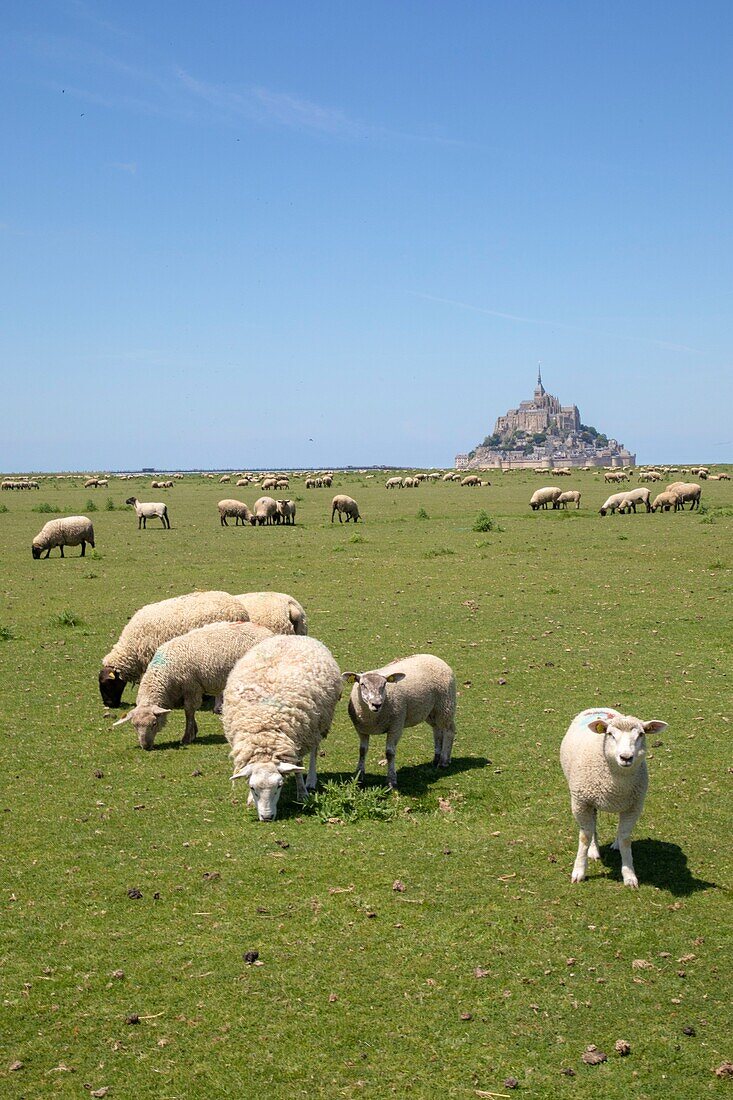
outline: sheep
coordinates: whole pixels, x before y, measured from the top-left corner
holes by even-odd
[[[651,512],[662,511],[677,510],[678,499],[676,493],[668,490],[657,495],[652,503],[651,508]]]
[[[604,474],[604,482],[620,482],[629,480],[627,475],[622,471],[609,471]]]
[[[125,684],[138,682],[159,646],[173,638],[190,630],[210,623],[223,621],[248,622],[249,616],[245,606],[234,596],[222,591],[202,591],[188,594],[145,605],[134,614],[123,629],[117,642],[103,659],[99,679],[99,688],[104,704],[109,707],[119,707]]]
[[[460,483],[462,486],[475,487],[479,487],[481,484],[481,479],[476,475],[468,475],[462,479]]]
[[[559,487],[553,486],[539,488],[533,493],[529,503],[531,508],[535,510],[542,508],[547,509],[548,504],[552,504],[552,509],[557,509],[558,505],[558,498],[562,495],[562,491]]]
[[[675,510],[684,510],[684,502],[690,500],[690,510],[697,508],[699,509],[702,489],[700,485],[696,483],[675,482],[667,485],[667,491],[674,492],[678,499]]]
[[[385,484],[385,488],[390,489],[403,488],[403,481],[402,477],[396,476],[388,479]]]
[[[245,477],[237,479],[236,486],[241,487],[249,484],[249,479]]]
[[[81,545],[81,557],[84,557],[87,542],[93,549],[95,545],[94,532],[91,520],[84,516],[71,516],[51,520],[45,524],[32,541],[32,555],[35,560],[40,559],[44,550],[46,559],[50,556],[51,549],[58,546],[60,550],[60,556],[64,558],[64,546],[74,546]]]
[[[278,521],[286,525],[295,525],[296,505],[293,500],[283,500],[279,499],[276,501]]]
[[[255,502],[253,510],[255,523],[261,526],[266,524],[271,525],[276,522],[277,512],[277,503],[271,496],[262,496]]]
[[[723,472],[718,475],[718,479],[721,481],[726,480],[724,481],[729,481],[731,480],[731,476],[727,473]]]
[[[240,521],[243,526],[247,524],[254,525],[255,520],[253,515],[245,503],[234,499],[225,499],[218,502],[217,506],[220,517],[220,524],[223,526],[228,526],[227,517],[235,517],[235,526],[240,525]]]
[[[335,495],[332,501],[332,508],[331,521],[333,524],[334,516],[338,511],[340,524],[342,521],[342,514],[346,515],[346,520],[347,524],[351,519],[355,523],[361,518],[357,502],[352,498],[346,495]]]
[[[272,476],[264,479],[261,484],[261,487],[263,490],[268,489],[274,489],[278,487],[278,479]]]
[[[136,497],[132,496],[126,499],[125,503],[133,506],[138,518],[138,529],[142,528],[146,530],[146,523],[148,518],[160,518],[164,529],[171,529],[167,506],[164,502],[140,502]]]
[[[396,749],[404,729],[426,722],[432,727],[434,739],[433,766],[447,767],[450,762],[455,730],[456,684],[454,673],[446,662],[430,654],[417,654],[401,660],[396,660],[379,669],[361,673],[343,672],[343,681],[353,684],[348,709],[349,716],[359,737],[360,748],[356,774],[360,782],[364,780],[366,758],[371,734],[386,735],[387,780],[390,788],[397,790]]]
[[[276,634],[308,635],[308,627],[306,614],[301,604],[291,596],[285,593],[265,591],[247,593],[236,596],[248,613],[250,621],[258,625],[265,626]]]
[[[219,477],[219,483],[222,484],[231,482],[231,477],[228,473]],[[212,477],[214,475],[208,475]]]
[[[579,828],[579,844],[571,879],[573,883],[583,881],[586,876],[588,858],[599,859],[596,818],[598,810],[619,815],[618,831],[613,847],[621,852],[623,884],[637,888],[638,882],[634,869],[630,840],[631,832],[642,811],[648,784],[645,733],[660,733],[668,727],[665,722],[654,720],[645,722],[635,717],[625,716],[610,708],[592,708],[582,712],[574,718],[561,743],[560,752],[561,765],[570,789],[572,814]]]
[[[636,512],[636,507],[637,503],[645,505],[647,513],[651,511],[650,500],[650,490],[645,487],[638,487],[634,489],[627,491],[623,494],[624,500],[619,508],[619,511],[631,511]]]
[[[576,503],[576,508],[579,509],[581,500],[581,493],[576,490],[570,490],[562,493],[557,499],[557,506],[566,509],[569,503]]]
[[[323,486],[328,488],[332,487],[333,479],[333,475],[328,474],[323,477]]]
[[[183,708],[185,713],[185,729],[181,743],[189,744],[196,738],[198,731],[195,715],[202,705],[205,696],[221,696],[229,674],[237,661],[255,645],[273,636],[272,630],[247,622],[218,622],[196,628],[165,643],[157,649],[141,679],[135,705],[124,717],[115,722],[114,727],[131,721],[136,731],[140,748],[152,750],[156,734],[165,726],[170,710]]]
[[[233,763],[232,780],[247,778],[250,790],[248,805],[254,804],[260,821],[274,821],[284,778],[291,773],[295,774],[298,800],[302,800],[317,786],[316,755],[321,741],[329,731],[342,690],[342,682],[338,666],[328,649],[320,642],[309,637],[277,636],[261,643],[239,660],[230,673],[224,692],[223,709],[224,732],[230,744]],[[303,781],[303,757],[310,752],[307,780]]]

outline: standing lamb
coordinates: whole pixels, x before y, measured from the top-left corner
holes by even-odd
[[[456,687],[455,674],[446,662],[430,654],[418,654],[392,663],[379,669],[363,673],[345,672],[342,678],[353,686],[348,708],[348,713],[359,737],[360,749],[356,775],[361,783],[365,773],[365,762],[371,734],[386,735],[387,782],[392,789],[397,789],[395,757],[397,745],[405,728],[427,722],[433,730],[434,742],[433,765],[449,766],[455,733]]]
[[[85,556],[86,543],[90,543],[91,548],[95,547],[93,524],[86,516],[71,516],[52,520],[46,523],[32,541],[32,555],[34,559],[39,559],[45,549],[45,557],[49,558],[51,549],[58,546],[60,550],[60,556],[64,558],[64,546],[74,546],[81,545],[81,557]]]
[[[235,596],[243,605],[253,623],[264,626],[276,634],[308,635],[307,617],[300,603],[288,594],[276,592],[264,591],[247,593]]]
[[[645,722],[631,716],[625,716],[610,708],[591,708],[582,712],[574,718],[562,742],[560,750],[561,765],[570,789],[572,814],[580,830],[578,850],[571,878],[572,882],[582,882],[586,876],[588,858],[600,859],[597,837],[597,812],[602,811],[619,815],[618,831],[613,847],[621,852],[623,884],[633,887],[639,886],[633,863],[630,838],[633,827],[641,814],[648,785],[645,733],[659,733],[668,727],[665,722],[654,720]]]
[[[576,490],[570,490],[562,493],[557,499],[557,506],[566,510],[568,503],[576,503],[576,509],[580,509],[581,493]]]
[[[170,523],[167,506],[164,502],[140,502],[136,497],[132,496],[126,499],[125,503],[133,506],[138,518],[138,529],[142,528],[146,529],[147,518],[160,518],[164,529],[170,529]]]
[[[342,521],[342,514],[346,515],[347,524],[351,518],[355,523],[360,519],[360,514],[357,502],[352,498],[346,495],[336,495],[332,501],[332,510],[331,521],[333,524],[334,516],[338,511],[340,524]]]
[[[555,486],[541,488],[535,491],[530,500],[530,506],[534,511],[542,508],[546,509],[550,503],[553,509],[558,508],[558,500],[562,493],[562,489]]]
[[[316,790],[316,758],[320,742],[328,733],[343,686],[338,667],[328,648],[310,637],[278,636],[261,643],[239,660],[231,672],[224,691],[223,714],[224,731],[231,746],[231,756],[234,763],[232,779],[247,778],[250,790],[248,805],[255,804],[260,821],[274,820],[285,776],[295,773],[298,800],[305,800],[307,789]],[[311,754],[306,785],[303,780],[303,757]]]
[[[285,525],[295,525],[296,505],[294,501],[289,499],[285,500],[278,499],[276,502],[277,508],[277,513],[278,521]]]
[[[677,510],[678,500],[676,493],[668,490],[657,495],[652,503],[651,508],[651,512],[662,511]]]
[[[250,620],[246,608],[236,597],[222,591],[195,592],[146,605],[137,611],[123,629],[117,642],[103,659],[99,679],[100,694],[107,707],[119,707],[126,683],[138,683],[157,649],[164,643],[195,628],[215,622],[231,621],[246,622]]]
[[[243,526],[249,524],[254,526],[255,518],[245,503],[234,499],[225,499],[218,502],[218,510],[220,517],[220,524],[228,527],[227,518],[235,518],[235,526],[240,525],[240,521]]]
[[[162,730],[172,709],[183,708],[185,713],[185,730],[181,744],[190,744],[199,732],[194,714],[201,708],[205,695],[217,697],[222,694],[229,674],[238,660],[259,643],[274,636],[267,628],[247,622],[216,622],[193,630],[172,639],[158,648],[141,679],[134,708],[113,724],[118,726],[130,721],[136,730],[140,747],[147,750],[152,748],[157,733]]]

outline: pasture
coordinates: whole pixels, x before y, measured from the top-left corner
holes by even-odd
[[[216,503],[229,495],[252,503],[260,491],[189,477],[161,493],[143,479],[89,491],[77,482],[43,481],[40,491],[2,494],[0,652],[3,745],[0,1089],[7,1098],[104,1096],[118,1098],[484,1096],[643,1098],[727,1095],[733,1085],[714,1070],[732,1057],[731,646],[733,639],[733,490],[727,482],[703,483],[703,512],[599,517],[596,511],[609,492],[600,474],[580,473],[557,484],[583,490],[582,510],[530,512],[528,497],[545,480],[531,474],[490,475],[493,486],[475,489],[440,483],[387,492],[382,475],[337,474],[332,489],[304,490],[304,480],[290,483],[298,513],[295,527],[220,527]],[[364,670],[413,652],[432,651],[453,665],[458,683],[457,737],[450,769],[433,770],[429,727],[407,730],[399,746],[394,814],[326,822],[284,792],[277,822],[261,825],[245,806],[246,789],[230,785],[228,751],[216,716],[201,714],[199,740],[179,748],[184,716],[174,713],[150,754],[102,706],[96,683],[101,659],[138,606],[197,588],[242,592],[269,588],[291,593],[306,607],[311,634],[328,645],[342,669]],[[622,887],[612,819],[600,816],[601,858],[582,885],[569,882],[578,839],[557,749],[573,715],[600,703],[670,725],[649,751],[650,791],[632,842],[640,890]],[[96,525],[97,551],[32,561],[30,542],[49,516],[32,511],[45,501],[63,514],[87,513]],[[359,746],[346,712],[346,690],[319,764],[319,785],[353,775]],[[142,500],[167,500],[172,528],[138,531],[134,511],[122,503],[132,490]],[[357,498],[364,523],[329,523],[331,496],[343,492]],[[384,785],[383,745],[373,744],[366,764],[370,788]],[[581,1060],[590,1043],[609,1056],[595,1067]],[[472,530],[482,508],[494,522],[492,531]],[[627,1058],[613,1050],[620,1038],[632,1046]]]

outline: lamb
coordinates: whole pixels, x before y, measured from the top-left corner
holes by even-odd
[[[394,661],[379,669],[362,673],[344,672],[343,680],[353,684],[348,710],[349,716],[359,737],[360,749],[356,775],[360,782],[364,780],[366,758],[371,734],[386,735],[387,780],[390,788],[397,789],[395,757],[397,745],[405,728],[427,722],[433,730],[434,742],[433,766],[449,766],[455,733],[456,687],[455,674],[446,662],[430,654],[417,654],[401,660]]]
[[[295,525],[296,505],[293,500],[283,500],[279,499],[276,501],[278,521],[286,525]]]
[[[229,674],[238,660],[259,643],[273,636],[272,631],[249,622],[216,622],[192,630],[165,643],[157,649],[141,679],[134,708],[113,724],[119,726],[130,721],[136,730],[140,747],[147,750],[152,749],[156,734],[163,728],[172,709],[183,707],[185,714],[185,730],[181,744],[190,744],[199,733],[194,714],[201,708],[205,695],[217,697],[222,694]]]
[[[277,503],[271,496],[262,496],[255,502],[253,511],[256,524],[261,526],[266,524],[271,525],[276,522],[277,510]]]
[[[360,519],[360,514],[357,502],[352,498],[346,495],[335,495],[332,501],[332,510],[331,521],[333,524],[334,516],[338,511],[340,524],[342,521],[342,514],[346,514],[346,522],[348,523],[350,519],[355,523]]]
[[[255,519],[253,515],[245,503],[234,499],[225,499],[218,502],[218,509],[220,517],[220,524],[223,526],[228,526],[227,517],[231,517],[235,518],[235,526],[247,524],[254,525]]]
[[[558,498],[562,495],[562,491],[559,487],[553,486],[541,488],[535,491],[530,500],[530,506],[533,510],[537,510],[541,508],[547,509],[549,503],[554,510],[558,507]]]
[[[656,512],[657,510],[668,511],[671,509],[677,511],[678,499],[676,493],[668,490],[657,495],[651,505],[651,511]]]
[[[581,493],[576,490],[570,490],[562,493],[557,499],[557,505],[567,510],[568,503],[576,503],[576,508],[580,509]]]
[[[320,642],[309,637],[276,636],[259,644],[237,662],[229,676],[224,692],[223,711],[224,732],[231,746],[231,756],[234,763],[232,779],[247,778],[250,790],[248,805],[254,804],[260,821],[274,821],[284,778],[291,773],[295,774],[298,800],[304,800],[308,789],[316,790],[316,756],[321,741],[328,733],[343,688],[338,666],[328,649]],[[303,780],[303,756],[311,753],[306,784]]]
[[[173,638],[199,627],[215,622],[248,622],[249,616],[244,604],[234,596],[222,591],[195,592],[146,605],[137,611],[123,629],[117,642],[103,659],[99,679],[99,688],[104,704],[109,707],[118,707],[126,684],[138,682],[159,646]]]
[[[597,837],[597,814],[599,810],[620,815],[617,836],[613,846],[621,853],[623,883],[628,886],[638,887],[638,880],[634,870],[630,839],[631,832],[642,811],[648,784],[645,733],[660,733],[668,727],[665,722],[654,720],[645,722],[635,717],[625,716],[610,708],[592,708],[584,711],[575,717],[563,739],[560,750],[561,765],[570,789],[572,814],[580,830],[578,850],[571,878],[572,883],[583,881],[586,876],[588,858],[600,859]]]
[[[678,499],[676,510],[684,510],[684,503],[689,500],[690,502],[690,510],[693,510],[696,506],[699,510],[702,489],[700,485],[696,483],[675,482],[668,485],[667,490],[675,493]]]
[[[265,591],[247,593],[235,596],[246,609],[251,622],[266,627],[276,634],[308,635],[307,617],[301,604],[291,596],[284,593]]]
[[[95,548],[94,532],[91,520],[84,516],[71,516],[51,520],[45,524],[32,541],[32,555],[35,560],[40,559],[44,549],[46,559],[50,556],[51,549],[58,546],[60,550],[60,556],[64,558],[64,546],[74,546],[81,545],[81,557],[85,556],[86,543],[90,543],[90,547]]]
[[[138,529],[142,528],[146,529],[147,518],[160,518],[164,529],[171,529],[167,506],[164,502],[140,502],[136,497],[132,496],[126,499],[125,503],[133,506],[136,512],[138,519]]]

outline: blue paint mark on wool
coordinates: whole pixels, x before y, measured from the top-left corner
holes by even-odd
[[[150,662],[149,667],[164,667],[168,663],[165,655],[160,648],[156,652]]]

